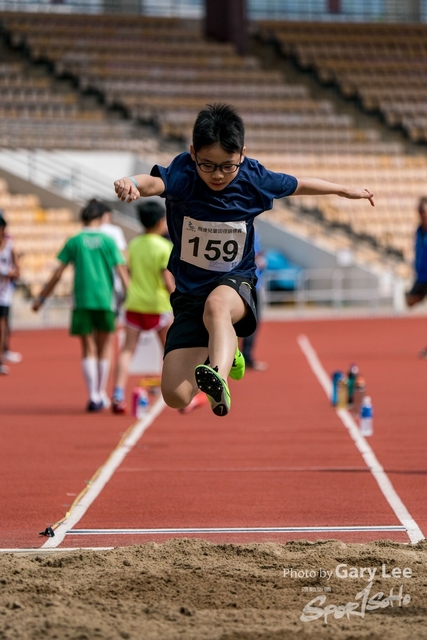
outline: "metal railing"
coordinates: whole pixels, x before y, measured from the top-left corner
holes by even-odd
[[[37,313],[32,310],[33,299],[25,296],[27,295],[17,291],[12,302],[10,323],[13,330],[29,330],[53,328],[64,328],[69,326],[72,307],[72,301],[71,297],[49,297],[46,302]]]
[[[393,22],[425,22],[427,18],[427,0],[360,0],[356,2],[349,0],[247,0],[247,12],[250,20],[267,19],[318,21]],[[0,11],[18,11],[97,14],[106,13],[116,13],[202,19],[205,13],[205,2],[200,0],[37,0],[0,0]]]
[[[309,304],[323,304],[330,305],[334,308],[352,305],[366,305],[372,308],[377,308],[385,301],[395,306],[394,300],[395,294],[393,286],[391,286],[387,296],[381,291],[378,278],[372,274],[352,274],[345,268],[326,269],[302,269],[296,275],[294,270],[277,270],[265,272],[263,276],[263,297],[266,305],[284,302],[292,302],[301,310]],[[291,286],[287,289],[278,289],[276,284],[281,280],[289,281]]]
[[[0,150],[0,167],[34,184],[72,201],[81,204],[94,197],[109,200],[115,199],[114,193],[113,180],[108,178],[104,174],[72,162],[58,152],[54,151],[20,149],[18,150]]]

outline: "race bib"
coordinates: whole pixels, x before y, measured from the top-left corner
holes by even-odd
[[[213,222],[201,221],[185,216],[183,221],[181,251],[181,259],[200,268],[212,271],[229,272],[241,262],[246,240],[247,231],[245,222]]]

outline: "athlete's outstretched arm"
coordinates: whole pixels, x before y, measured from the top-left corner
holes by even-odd
[[[316,178],[298,178],[298,186],[292,195],[325,195],[330,194],[351,199],[368,199],[371,205],[374,206],[374,194],[366,188],[356,187],[350,187],[330,182]]]
[[[52,275],[50,279],[44,286],[38,297],[33,301],[32,309],[37,312],[44,302],[46,298],[50,295],[61,278],[64,271],[67,266],[67,263],[61,263],[55,270]]]
[[[161,178],[152,176],[146,174],[142,174],[131,177],[125,177],[115,181],[114,184],[116,194],[118,198],[129,203],[141,197],[159,196],[164,192],[165,188],[164,182]]]

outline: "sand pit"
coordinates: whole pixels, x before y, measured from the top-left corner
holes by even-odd
[[[160,544],[151,543],[105,551],[74,551],[0,556],[0,639],[73,639],[198,640],[291,640],[303,638],[337,640],[365,638],[371,640],[417,640],[427,637],[427,540],[412,546],[385,541],[367,544],[346,544],[336,541],[247,544],[214,544],[200,540],[176,539]]]

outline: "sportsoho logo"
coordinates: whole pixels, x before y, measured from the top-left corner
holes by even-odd
[[[373,582],[375,578],[381,578],[385,580],[396,579],[409,580],[412,576],[412,569],[408,567],[403,568],[395,567],[388,569],[385,563],[379,567],[350,567],[346,564],[338,564],[334,570],[321,569],[304,569],[284,568],[283,573],[285,578],[300,580],[311,578],[315,578],[329,581],[334,577],[341,580],[346,579],[363,579],[368,581],[367,585],[355,595],[353,600],[343,604],[339,603],[327,602],[328,596],[323,593],[315,597],[304,606],[300,621],[309,622],[322,618],[326,624],[330,615],[339,620],[345,616],[348,620],[352,616],[363,618],[367,612],[390,607],[400,607],[409,605],[411,598],[410,593],[404,593],[404,585],[388,588],[383,591],[373,592]],[[302,587],[302,591],[333,591],[330,586]]]

